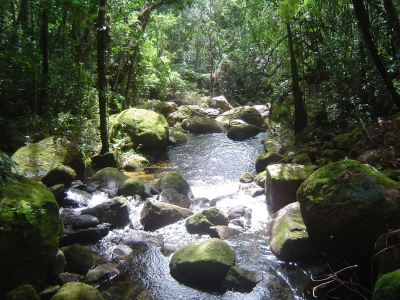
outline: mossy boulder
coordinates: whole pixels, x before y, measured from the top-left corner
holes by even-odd
[[[308,165],[312,164],[310,157],[305,153],[302,153],[297,155],[293,158],[292,163],[303,165]]]
[[[94,267],[95,263],[94,259],[90,251],[85,247],[79,244],[75,244],[67,247],[62,248],[66,262],[65,269],[66,272],[79,274],[86,275],[89,270]]]
[[[86,187],[86,190],[91,193],[97,190],[107,193],[111,197],[116,197],[118,190],[124,181],[130,178],[117,169],[115,168],[108,167],[100,170],[91,177]]]
[[[279,260],[287,262],[301,262],[315,260],[319,258],[319,250],[316,244],[310,239],[301,215],[300,206],[299,202],[295,202],[286,206],[278,211],[274,220],[271,231],[270,248],[271,251]]]
[[[256,159],[255,166],[255,168],[257,173],[259,173],[265,171],[266,167],[271,164],[277,163],[284,159],[284,158],[285,157],[280,154],[273,152],[268,152],[260,154]]]
[[[25,284],[16,288],[9,292],[5,295],[4,300],[39,300],[39,298],[37,294],[35,289],[29,284]]]
[[[188,139],[186,135],[181,128],[171,128],[169,131],[169,143],[173,145],[181,145],[187,143]]]
[[[122,153],[121,157],[122,163],[122,168],[127,172],[139,172],[143,170],[149,163],[148,159],[147,159],[141,155],[138,154],[131,151],[127,151],[129,152]]]
[[[229,270],[227,275],[222,282],[222,286],[230,290],[233,290],[241,292],[248,293],[257,285],[257,283],[261,281],[261,277],[255,272],[246,270],[242,268],[236,266],[232,266]]]
[[[400,269],[393,272],[383,275],[376,283],[374,288],[372,300],[380,300],[382,299],[387,300],[396,300],[400,299],[400,284],[399,286],[400,278]]]
[[[68,282],[61,287],[58,291],[50,300],[104,300],[99,291],[93,287],[89,285],[79,282]]]
[[[58,184],[62,184],[66,187],[70,186],[71,184],[77,177],[76,171],[67,166],[63,165],[61,165],[49,171],[41,180],[46,186],[50,187]]]
[[[210,105],[211,108],[214,108],[219,110],[223,112],[233,109],[232,105],[230,104],[224,96],[220,96],[212,98]]]
[[[267,203],[271,211],[275,212],[289,204],[297,201],[296,194],[297,190],[302,182],[314,172],[313,167],[296,164],[274,164],[268,166],[266,170],[266,193]]]
[[[10,290],[27,283],[31,284],[35,289],[39,289],[45,281],[57,253],[59,241],[59,236],[62,226],[62,222],[59,213],[57,203],[52,193],[42,185],[28,179],[20,178],[18,182],[10,182],[0,186],[0,279],[0,297]]]
[[[351,160],[343,160],[328,165],[319,169],[306,179],[299,188],[297,194],[304,222],[311,238],[323,245],[325,252],[336,256],[339,255],[350,264],[369,264],[371,261],[374,245],[380,235],[387,232],[388,228],[400,228],[400,184],[392,180],[383,174],[357,161]]]
[[[208,234],[211,226],[220,225],[228,225],[229,221],[222,211],[214,207],[201,211],[191,216],[186,219],[186,223],[185,225],[188,232],[192,234]]]
[[[178,111],[176,111],[170,114],[167,118],[168,123],[171,127],[172,126],[183,121],[183,120],[191,118],[197,115],[203,115],[203,116],[207,115],[207,111],[199,106],[200,105],[183,105],[179,107]]]
[[[400,269],[400,228],[383,234],[379,237],[375,245],[374,252],[374,259],[378,266],[378,277],[390,272]]]
[[[232,140],[237,141],[242,141],[250,138],[255,136],[264,130],[259,127],[253,125],[247,124],[245,124],[241,126],[232,126],[227,133],[227,137]]]
[[[220,123],[226,128],[230,128],[231,124],[233,120],[237,119],[241,120],[247,124],[256,126],[257,127],[261,127],[264,123],[264,119],[256,108],[248,106],[244,106],[240,107],[237,107],[225,112],[215,119]]]
[[[124,197],[137,195],[144,196],[145,188],[144,184],[138,179],[134,178],[129,178],[124,181],[123,181],[118,190],[117,194],[119,195],[123,195]]]
[[[21,148],[14,153],[11,158],[17,163],[17,169],[19,173],[29,177],[35,176],[36,177],[42,177],[51,170],[59,166],[64,165],[68,166],[75,170],[79,178],[83,175],[85,168],[83,156],[78,146],[66,139],[49,137],[37,143],[33,143]]]
[[[189,196],[190,191],[190,187],[186,180],[185,180],[179,172],[175,171],[171,171],[169,172],[165,172],[158,182],[157,181],[156,188],[161,191],[162,191],[166,189],[173,189],[179,193],[186,196]]]
[[[144,226],[144,230],[153,231],[163,227],[167,225],[172,224],[182,219],[185,219],[194,213],[188,209],[184,208],[174,205],[157,201],[153,199],[147,199],[144,204],[144,205],[140,214],[140,223]]]
[[[110,140],[112,141],[117,138],[121,138],[127,136],[133,144],[135,148],[140,146],[140,150],[165,150],[168,142],[168,124],[166,120],[162,115],[152,111],[141,109],[132,108],[123,111],[116,117],[110,131]]]
[[[219,284],[226,276],[229,270],[235,263],[235,254],[225,242],[219,239],[212,238],[204,241],[190,243],[176,251],[173,255],[169,264],[170,270],[170,274],[177,280],[183,282],[196,282],[212,284]]]
[[[182,124],[182,128],[190,132],[199,134],[210,133],[219,133],[224,131],[224,129],[220,123],[219,123],[215,120],[211,118],[198,116],[194,116],[194,117],[187,119],[183,120]]]

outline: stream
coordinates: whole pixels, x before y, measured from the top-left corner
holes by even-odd
[[[301,267],[295,264],[286,264],[278,261],[270,251],[268,245],[269,237],[266,230],[266,222],[269,214],[267,208],[265,195],[252,197],[255,184],[239,183],[240,176],[245,172],[254,172],[254,163],[257,156],[264,151],[262,141],[269,137],[264,132],[247,141],[237,142],[228,139],[224,133],[218,134],[188,135],[188,143],[183,145],[170,148],[165,166],[170,169],[179,171],[190,186],[195,200],[199,198],[207,198],[219,209],[226,214],[230,208],[240,205],[244,205],[252,210],[251,219],[240,234],[229,237],[225,240],[236,254],[236,265],[248,270],[257,272],[261,280],[249,294],[232,291],[199,290],[181,284],[169,275],[169,261],[173,250],[167,253],[158,247],[147,247],[129,260],[124,262],[124,271],[122,275],[99,287],[105,299],[251,299],[304,299],[303,291],[313,271],[311,267]],[[91,248],[92,252],[97,253],[105,260],[116,261],[112,251],[117,245],[118,236],[143,230],[138,218],[143,204],[130,199],[131,223],[130,227],[113,230],[108,236]],[[192,235],[186,232],[184,220],[154,231],[164,237],[164,248],[176,249],[192,241],[207,239],[210,236]],[[196,212],[208,207],[194,204],[191,208]]]

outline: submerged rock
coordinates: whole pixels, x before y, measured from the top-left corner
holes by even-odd
[[[169,265],[171,275],[177,280],[183,282],[198,282],[212,284],[220,284],[227,274],[229,270],[235,263],[235,254],[227,244],[219,239],[212,238],[204,241],[190,243],[175,252],[172,257]]]
[[[91,284],[94,285],[99,285],[114,278],[115,277],[120,273],[119,270],[110,264],[103,264],[89,270],[85,277],[85,283]]]
[[[368,266],[371,262],[374,245],[380,235],[387,232],[388,228],[400,228],[400,184],[390,179],[383,174],[357,161],[351,160],[344,160],[328,165],[319,169],[303,182],[297,192],[297,197],[300,203],[302,216],[310,237],[322,244],[325,252],[337,256],[340,252],[340,258],[345,259],[348,264],[364,264]]]
[[[261,277],[254,272],[246,270],[236,266],[232,266],[229,270],[228,274],[222,282],[222,285],[228,289],[234,290],[247,293],[251,291],[257,284],[257,283],[261,281]]]

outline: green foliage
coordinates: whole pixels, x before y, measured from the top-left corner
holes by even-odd
[[[10,181],[14,181],[15,172],[16,164],[11,158],[10,156],[5,153],[1,151],[0,152],[0,186],[5,184],[6,182]]]
[[[33,225],[37,224],[36,223],[38,218],[46,213],[45,209],[34,209],[29,202],[20,199],[18,207],[11,207],[4,203],[0,203],[0,214],[2,217],[1,223],[0,230],[6,231],[10,231],[14,229],[18,229],[26,223]]]

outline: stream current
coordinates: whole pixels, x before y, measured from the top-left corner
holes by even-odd
[[[224,133],[219,134],[188,135],[188,143],[183,145],[170,148],[168,152],[167,167],[179,171],[183,177],[190,185],[194,199],[207,198],[226,215],[230,208],[240,205],[244,205],[252,210],[251,219],[241,234],[229,237],[225,240],[236,254],[236,265],[245,269],[256,272],[261,280],[250,293],[242,293],[234,291],[211,291],[195,289],[181,284],[169,275],[169,263],[172,251],[166,254],[158,247],[148,247],[126,263],[123,275],[98,288],[106,299],[207,299],[304,299],[303,290],[309,279],[312,269],[308,267],[303,268],[294,264],[285,264],[277,260],[268,247],[269,237],[266,230],[266,222],[269,215],[264,194],[256,197],[251,196],[254,185],[239,182],[240,176],[245,172],[255,172],[254,163],[257,156],[263,152],[263,140],[268,137],[265,132],[247,141],[237,142],[228,139]],[[113,231],[92,249],[103,257],[113,259],[112,251],[117,245],[118,236],[129,234],[143,229],[139,221],[139,215],[143,204],[130,200],[131,228],[118,229]],[[164,236],[164,248],[176,249],[192,241],[207,239],[207,235],[191,235],[186,232],[184,220],[157,230],[156,233]],[[190,207],[195,212],[207,208],[200,204]]]

